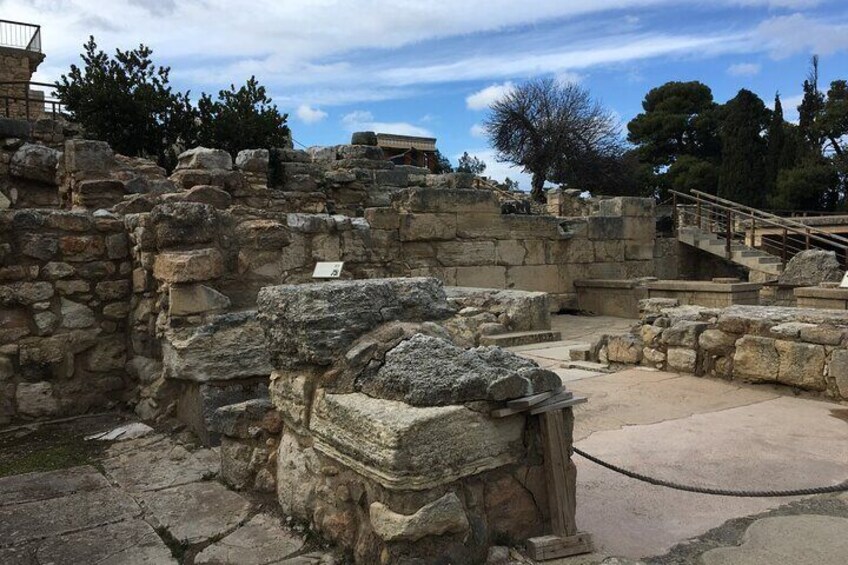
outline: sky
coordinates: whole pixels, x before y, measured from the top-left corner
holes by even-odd
[[[740,88],[751,89],[770,105],[779,91],[787,119],[794,119],[811,54],[819,54],[821,83],[848,76],[848,0],[462,0],[249,0],[0,0],[0,18],[41,24],[45,59],[34,80],[49,82],[59,78],[79,57],[82,45],[91,34],[106,52],[148,44],[157,63],[171,67],[171,84],[196,95],[242,84],[254,74],[282,111],[287,112],[294,139],[304,146],[347,143],[351,132],[362,130],[437,137],[437,147],[455,163],[464,150],[485,160],[490,177],[518,179],[526,191],[530,177],[495,158],[481,126],[489,104],[519,83],[542,75],[580,84],[620,119],[624,133],[626,123],[640,111],[643,98],[650,89],[672,80],[698,80],[710,86],[718,103],[733,97]]]

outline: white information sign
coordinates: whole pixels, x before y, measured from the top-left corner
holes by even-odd
[[[840,284],[840,288],[848,288],[848,272],[847,270]]]
[[[317,262],[312,277],[320,279],[333,278],[339,278],[341,274],[344,262]]]

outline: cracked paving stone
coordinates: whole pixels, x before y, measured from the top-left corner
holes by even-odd
[[[171,556],[171,552],[149,524],[141,520],[128,520],[121,522],[31,543],[25,546],[0,550],[0,563],[7,565],[37,565],[41,564],[60,565],[96,564],[101,565],[176,565],[177,561]]]
[[[746,531],[742,545],[735,547],[718,548],[706,552],[700,557],[703,565],[771,565],[783,563],[797,565],[844,565],[848,552],[848,518],[816,515],[799,515],[763,518],[754,522]]]
[[[244,525],[219,541],[209,546],[196,556],[194,565],[263,565],[276,564],[303,548],[304,542],[300,537],[282,527],[277,519],[260,513]]]
[[[103,461],[103,466],[108,476],[123,488],[133,493],[153,491],[200,481],[217,475],[221,459],[216,451],[209,449],[198,449],[190,452],[183,446],[168,439],[162,439],[154,442],[139,442],[135,448],[131,446],[121,446],[115,452],[110,448],[109,455],[118,454]]]
[[[141,514],[141,509],[129,496],[113,488],[109,487],[89,492],[80,492],[60,497],[0,507],[0,547],[8,547],[43,538],[60,535],[137,517]]]
[[[247,519],[253,507],[249,501],[215,481],[203,481],[141,494],[139,497],[148,514],[160,525],[164,527],[175,540],[192,545],[225,535]]]
[[[47,472],[35,472],[0,478],[0,507],[8,505],[49,499],[67,495],[78,492],[88,492],[110,487],[108,481],[93,466],[81,466]]]

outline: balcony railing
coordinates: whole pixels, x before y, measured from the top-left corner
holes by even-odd
[[[49,116],[55,118],[63,113],[63,106],[54,93],[55,84],[29,81],[0,81],[0,117],[31,120],[36,120],[40,118]]]
[[[41,38],[39,25],[0,19],[0,46],[4,47],[8,47],[41,53]]]

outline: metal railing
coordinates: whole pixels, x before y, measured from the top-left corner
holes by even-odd
[[[833,234],[790,218],[780,216],[693,189],[689,194],[673,191],[674,228],[676,233],[681,227],[690,226],[717,235],[724,240],[726,257],[731,258],[734,243],[740,243],[748,247],[759,249],[781,259],[783,265],[796,254],[804,250],[819,249],[835,251],[842,268],[848,267],[848,238]]]
[[[54,118],[63,113],[63,105],[54,93],[55,85],[50,83],[27,81],[0,81],[0,113],[3,117],[32,120],[43,117],[47,114]],[[44,91],[34,90],[33,87],[46,89]]]
[[[39,25],[0,19],[0,46],[26,50],[41,53],[41,37]]]

